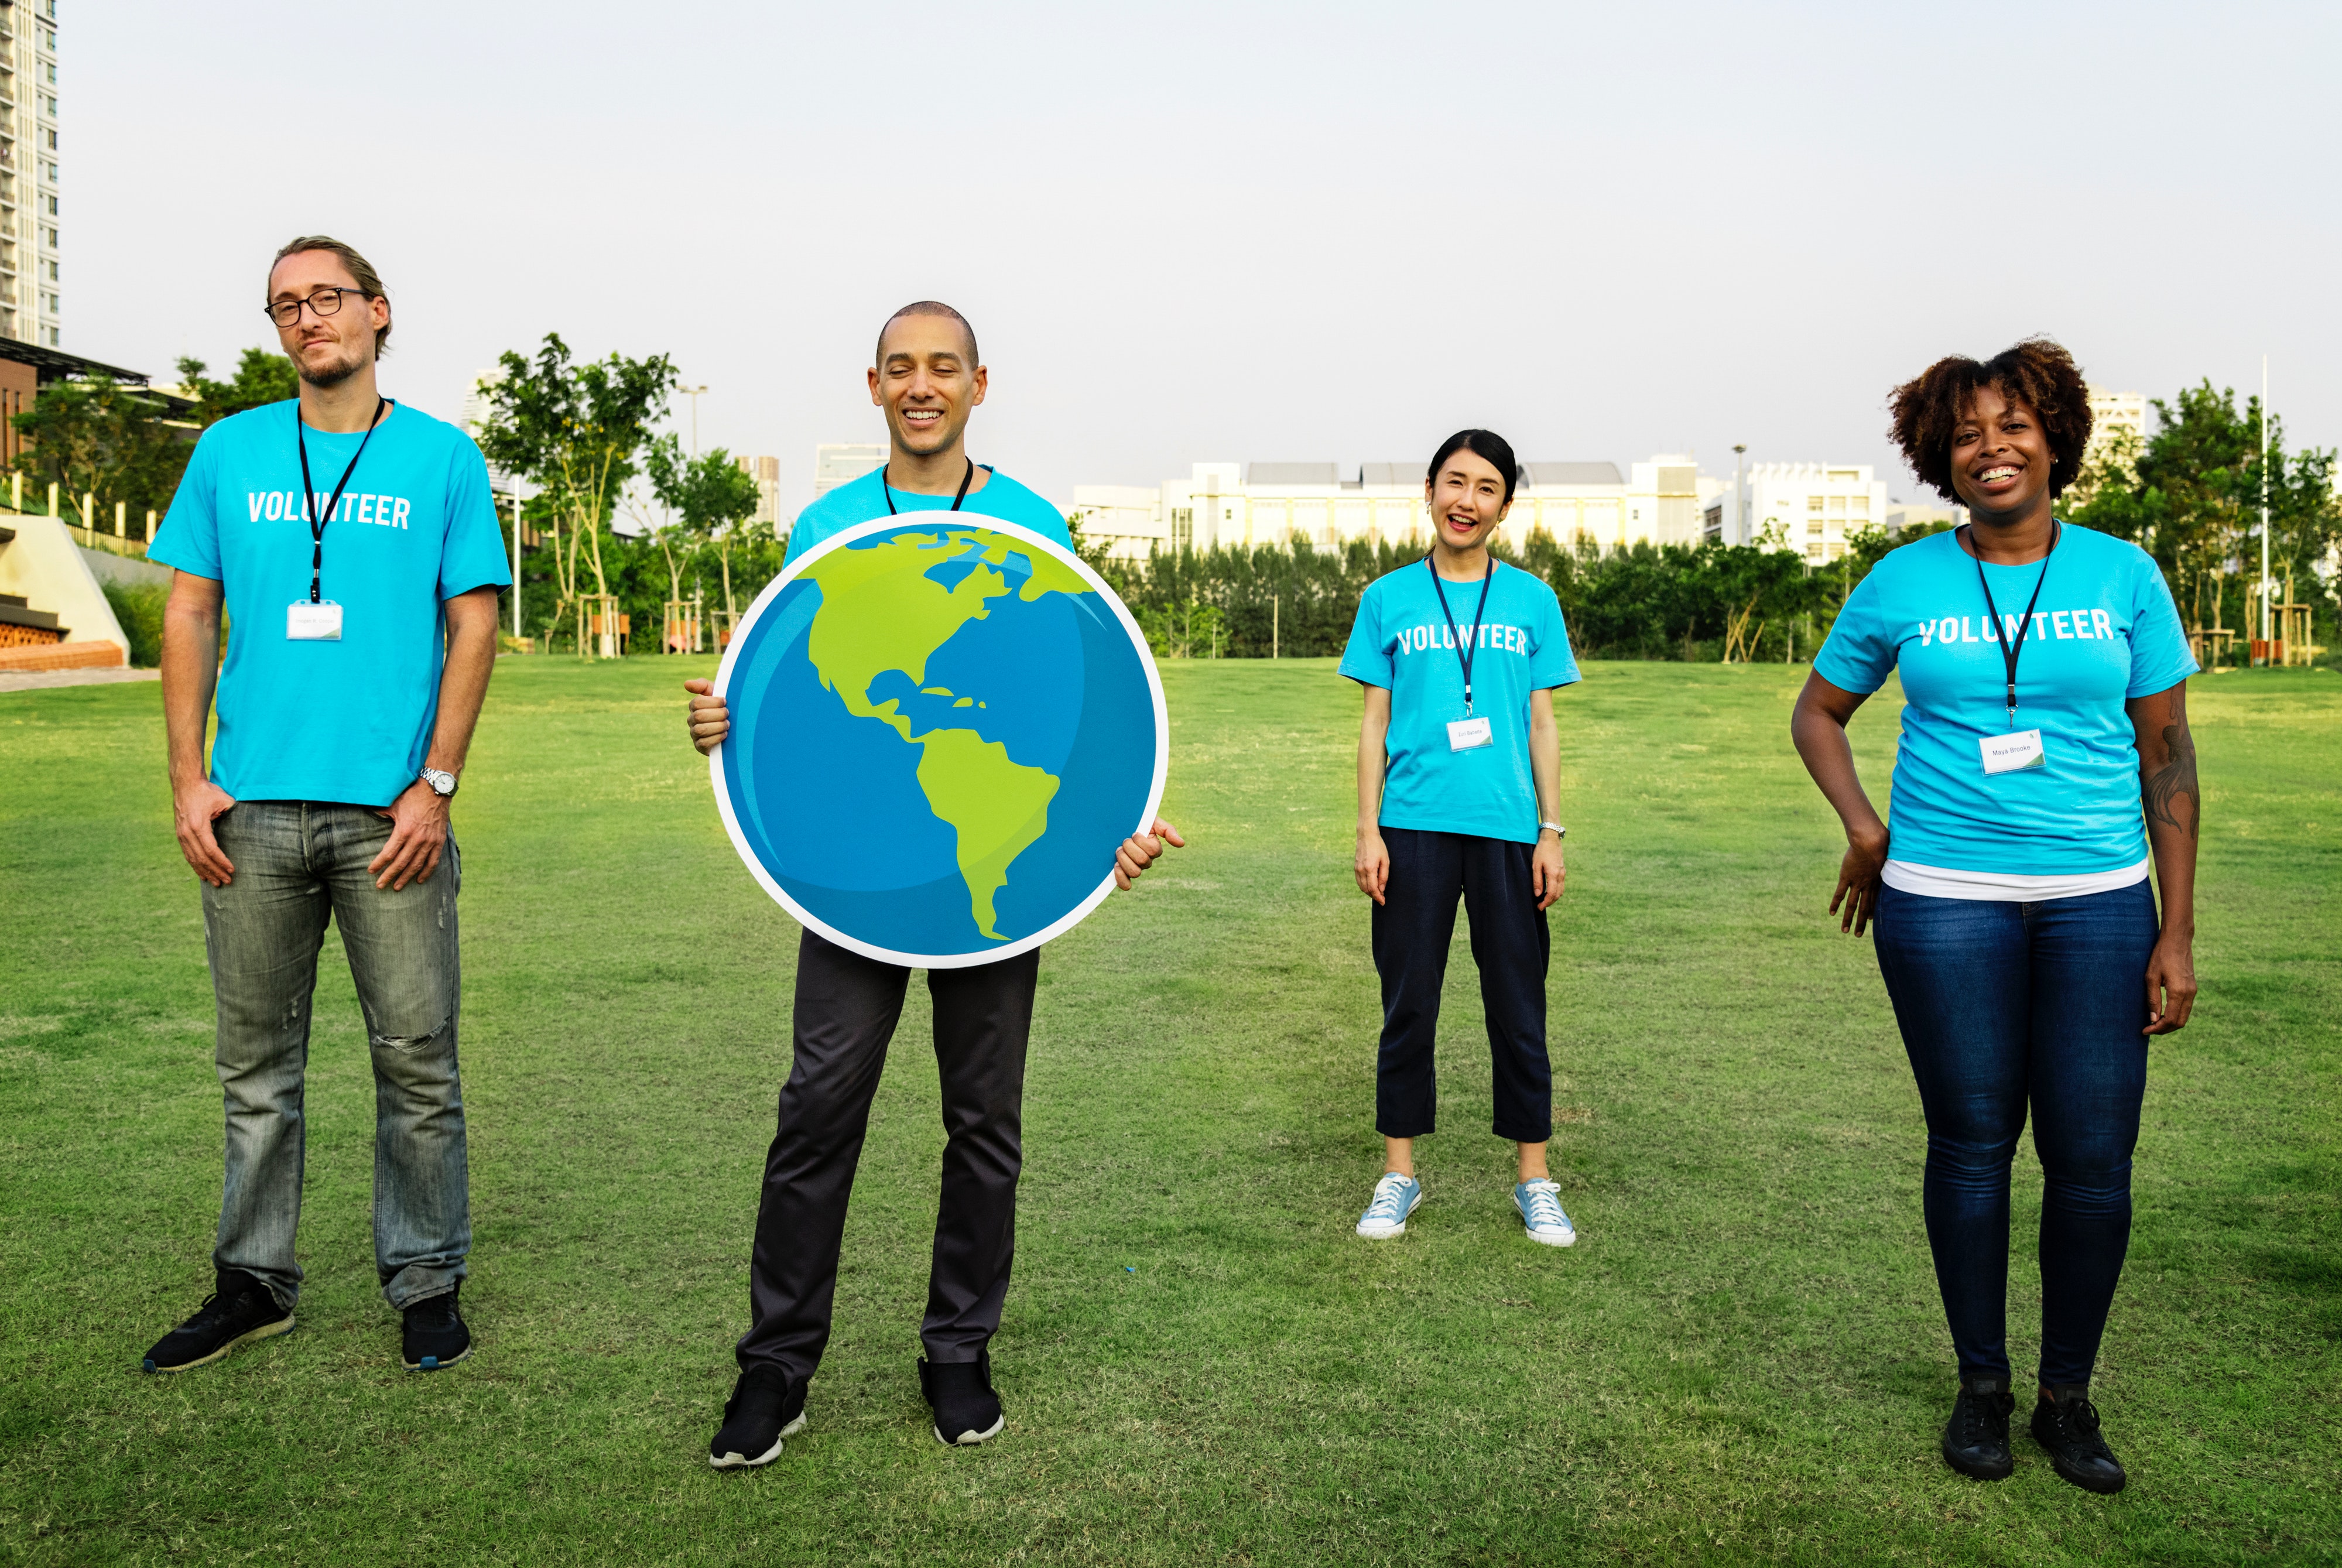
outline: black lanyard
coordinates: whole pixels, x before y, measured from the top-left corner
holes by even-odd
[[[959,510],[970,485],[976,466],[969,459],[966,471],[954,498],[950,510],[956,513]],[[882,489],[885,493],[890,516],[898,514],[891,495],[891,485],[886,477],[886,466],[881,467]]]
[[[313,534],[313,571],[309,602],[321,603],[322,536],[325,524],[332,520],[347,483],[380,421],[388,401],[379,396],[373,419],[335,490],[322,519],[316,514],[314,504],[314,485],[310,476],[299,409],[295,408],[296,439],[304,481],[304,516]]]
[[[1488,594],[1496,564],[1493,557],[1489,562],[1485,574],[1471,638],[1467,641],[1462,638],[1445,596],[1444,586],[1430,554],[1426,554],[1425,563],[1433,573],[1435,586],[1446,618],[1452,639],[1456,641],[1462,671],[1467,718],[1472,714],[1472,664]]]
[[[2053,519],[2053,541],[2042,562],[2042,569],[2013,644],[2007,638],[1984,573],[1981,554],[1974,556],[1991,620],[1995,639],[2003,653],[2006,667],[2007,719],[2013,730],[2017,707],[2017,674],[2018,658],[2032,623],[2034,609],[2046,579],[2047,566],[2061,534],[2062,526]],[[1969,544],[1971,551],[1975,549],[1972,530]]]

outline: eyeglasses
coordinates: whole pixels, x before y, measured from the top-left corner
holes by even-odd
[[[314,291],[305,300],[287,300],[272,302],[264,307],[265,313],[279,328],[292,328],[299,320],[302,308],[305,305],[320,319],[337,314],[342,308],[345,295],[356,295],[363,298],[371,298],[364,289],[325,286]]]

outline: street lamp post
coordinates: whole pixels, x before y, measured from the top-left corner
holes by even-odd
[[[1744,456],[1746,450],[1746,444],[1736,444],[1732,449],[1736,454],[1736,476],[1734,494],[1734,528],[1740,537],[1729,543],[1746,544],[1748,540],[1744,472]]]
[[[692,455],[696,458],[699,454],[699,444],[696,415],[698,397],[708,391],[708,387],[703,385],[696,386],[679,386],[676,390],[691,398]]]
[[[515,473],[511,475],[514,514],[512,545],[512,602],[513,636],[517,640],[522,634],[522,478]]]
[[[2260,480],[2260,635],[2264,664],[2273,656],[2272,592],[2270,564],[2268,478],[2269,439],[2268,362],[2265,353],[2259,417],[2261,443]]]

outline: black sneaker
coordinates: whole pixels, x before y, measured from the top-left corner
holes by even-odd
[[[406,1370],[428,1372],[445,1368],[466,1357],[471,1347],[471,1336],[457,1307],[461,1281],[447,1292],[416,1302],[403,1309],[403,1363]]]
[[[2015,1403],[2007,1378],[1964,1379],[1952,1413],[1942,1435],[1942,1453],[1947,1463],[1961,1473],[1981,1480],[2005,1479],[2014,1472],[2007,1429]]]
[[[2031,1419],[2031,1434],[2049,1456],[2056,1472],[2067,1482],[2095,1493],[2110,1495],[2124,1489],[2127,1474],[2100,1435],[2100,1417],[2087,1397],[2087,1384],[2055,1387],[2036,1404]]]
[[[756,1467],[768,1463],[782,1453],[785,1439],[805,1430],[806,1387],[777,1367],[760,1365],[741,1373],[724,1412],[724,1421],[710,1444],[709,1463],[718,1469]]]
[[[178,1373],[224,1358],[239,1346],[288,1332],[295,1325],[293,1311],[278,1304],[265,1284],[252,1273],[228,1268],[216,1273],[215,1290],[195,1313],[150,1349],[143,1360],[143,1370],[149,1373]]]
[[[918,1367],[923,1394],[935,1413],[933,1429],[938,1440],[947,1444],[975,1445],[996,1437],[1005,1427],[1005,1414],[990,1378],[987,1349],[973,1363],[934,1363],[921,1357]]]

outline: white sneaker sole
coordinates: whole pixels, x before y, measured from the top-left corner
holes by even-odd
[[[1363,1239],[1375,1240],[1391,1239],[1405,1234],[1408,1221],[1425,1200],[1419,1193],[1406,1214],[1394,1223],[1386,1225],[1378,1222],[1371,1223],[1363,1218],[1355,1228],[1355,1233]]]
[[[946,1438],[939,1427],[930,1427],[939,1442],[954,1446],[980,1444],[999,1435],[1005,1428],[1005,1413],[989,1428],[979,1433],[971,1429],[964,1431],[957,1439]]]
[[[1534,1242],[1548,1246],[1566,1248],[1575,1244],[1578,1234],[1573,1230],[1559,1232],[1548,1232],[1525,1231],[1526,1235]]]
[[[806,1417],[802,1414],[784,1427],[768,1451],[756,1457],[744,1456],[736,1451],[730,1451],[721,1458],[710,1455],[710,1466],[720,1470],[759,1467],[770,1463],[782,1453],[786,1439],[804,1432],[807,1426]]]

